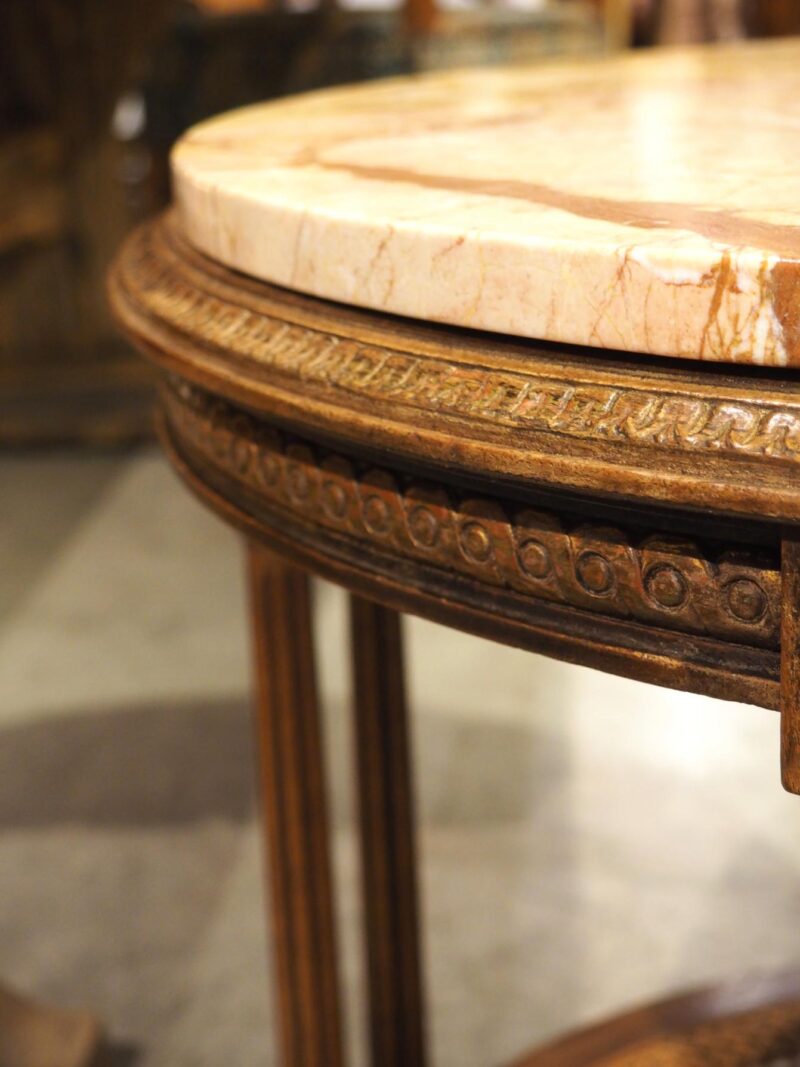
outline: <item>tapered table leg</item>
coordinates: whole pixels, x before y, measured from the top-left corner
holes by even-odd
[[[355,722],[370,1018],[372,1067],[422,1067],[426,1061],[411,769],[403,667],[401,620],[397,613],[357,597],[351,597],[351,622],[355,691]]]
[[[271,880],[273,925],[280,1020],[281,1060],[284,1067],[341,1067],[343,1060],[327,810],[313,649],[309,585],[306,575],[259,547],[250,546],[249,574],[254,636],[262,793]]]

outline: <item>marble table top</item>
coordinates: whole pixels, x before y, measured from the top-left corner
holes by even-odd
[[[655,52],[608,60],[517,69],[450,72],[313,93],[234,112],[195,127],[177,144],[173,157],[176,199],[186,237],[209,256],[250,275],[313,295],[422,319],[540,339],[678,357],[800,367],[800,42],[796,41]]]

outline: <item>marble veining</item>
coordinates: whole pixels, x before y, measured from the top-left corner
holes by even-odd
[[[314,93],[241,110],[194,127],[173,152],[175,194],[185,234],[204,253],[250,275],[318,296],[422,319],[534,338],[676,357],[800,367],[800,45],[800,40],[665,51],[581,64],[552,63],[528,69],[447,72]]]

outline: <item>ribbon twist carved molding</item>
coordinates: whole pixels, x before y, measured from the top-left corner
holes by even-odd
[[[393,472],[360,466],[350,459],[289,438],[251,416],[180,381],[164,391],[164,405],[171,433],[201,463],[208,463],[267,503],[317,528],[353,537],[369,551],[387,553],[454,571],[485,584],[586,611],[640,621],[688,633],[704,634],[752,646],[777,648],[780,611],[780,575],[775,559],[751,549],[722,545],[706,555],[693,541],[656,533],[635,539],[623,530],[491,498],[470,496],[459,499],[441,486],[409,480]]]
[[[568,437],[662,447],[689,453],[715,453],[800,461],[800,405],[750,401],[744,398],[700,396],[661,388],[655,391],[536,375],[465,366],[442,359],[376,346],[286,321],[219,295],[220,282],[204,276],[196,263],[187,277],[187,261],[200,261],[190,250],[170,251],[171,244],[181,241],[165,225],[157,249],[151,232],[140,233],[125,265],[134,301],[150,316],[191,337],[198,345],[210,345],[302,380],[356,394],[368,400],[388,401],[519,429],[542,430]]]

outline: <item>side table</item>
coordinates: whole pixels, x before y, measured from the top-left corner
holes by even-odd
[[[110,277],[111,302],[122,327],[162,372],[160,434],[186,484],[248,540],[263,783],[284,1065],[334,1067],[343,1063],[326,810],[307,573],[323,575],[349,589],[373,1067],[419,1067],[427,1061],[400,614],[410,612],[498,641],[654,683],[781,710],[782,781],[800,793],[800,480],[800,208],[782,162],[800,147],[800,44],[787,42],[519,71],[447,74],[325,92],[234,113],[189,131],[173,155],[177,208],[129,238]],[[800,1057],[800,987],[787,978],[669,1002],[579,1034],[519,1061],[523,1067],[793,1063]]]

